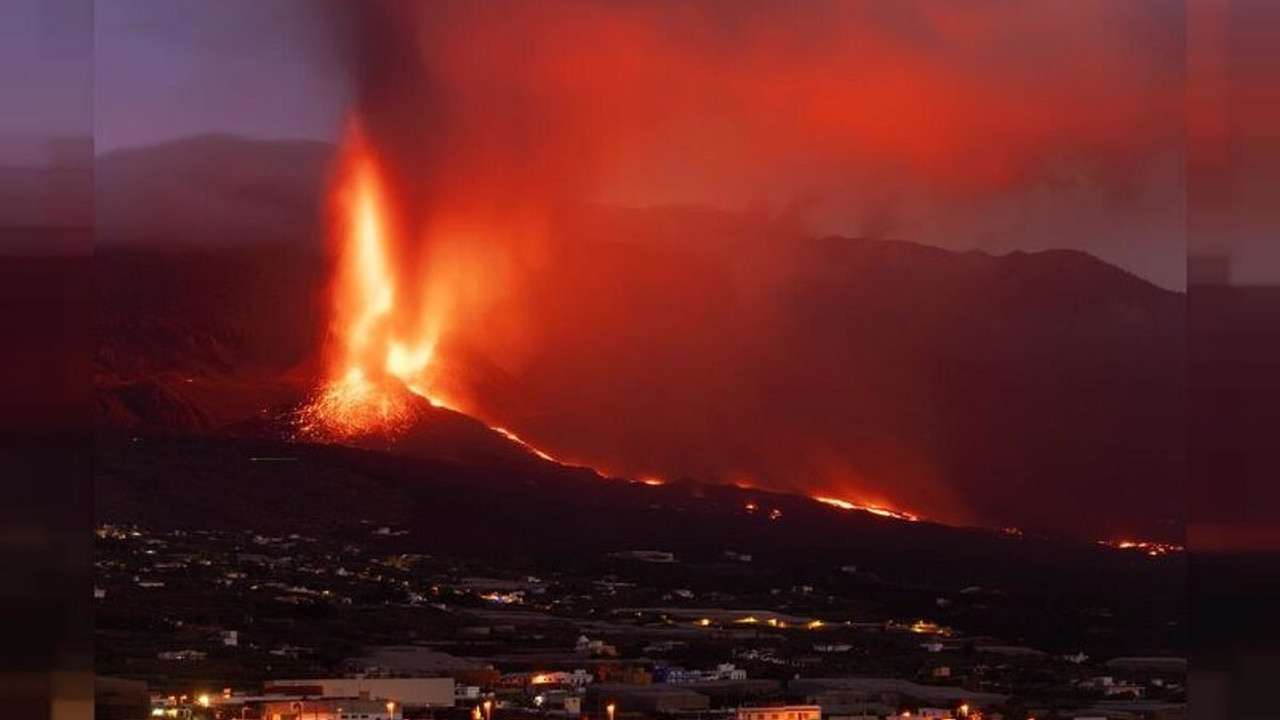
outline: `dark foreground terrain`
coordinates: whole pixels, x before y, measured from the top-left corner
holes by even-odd
[[[358,542],[382,526],[392,533],[378,545],[386,553],[416,553],[488,562],[509,572],[579,577],[588,582],[619,570],[614,553],[639,550],[672,553],[673,562],[624,562],[626,580],[664,592],[675,588],[765,599],[775,588],[812,587],[806,610],[832,609],[881,619],[926,617],[976,633],[1052,651],[1115,654],[1182,654],[1185,634],[1185,563],[1180,554],[1151,557],[1141,552],[891,519],[832,507],[801,497],[688,482],[656,486],[601,478],[592,471],[540,463],[430,460],[341,447],[213,437],[105,436],[98,443],[96,494],[98,522],[157,530],[249,531],[277,535],[297,534]]]

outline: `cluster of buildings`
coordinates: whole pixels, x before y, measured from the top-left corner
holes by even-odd
[[[148,716],[162,720],[168,718],[197,720],[201,718],[255,720],[403,720],[406,712],[419,713],[452,708],[458,703],[453,678],[330,678],[268,681],[258,693],[235,693],[229,688],[221,692],[174,696],[151,695]]]
[[[913,594],[913,616],[898,621],[841,592],[838,585],[856,572],[836,564],[815,580],[750,579],[734,586],[745,560],[714,558],[715,584],[682,567],[689,559],[644,550],[603,557],[576,574],[524,564],[478,563],[404,552],[394,531],[370,527],[366,541],[240,531],[157,532],[128,528],[101,527],[95,564],[102,674],[130,678],[111,684],[113,698],[142,698],[107,705],[134,708],[114,714],[104,704],[101,720],[409,720],[605,719],[808,720],[903,717],[964,718],[1062,720],[1096,716],[1112,720],[1178,720],[1185,715],[1185,667],[1146,657],[1092,660],[1085,654],[1058,656],[953,629],[956,607],[1000,603],[1000,594],[957,585],[943,602]],[[1050,715],[1051,706],[1024,703],[1027,686],[1089,713]],[[214,691],[206,678],[221,678],[237,690]]]
[[[747,671],[730,663],[722,663],[710,670],[689,670],[678,667],[670,667],[663,665],[656,666],[653,674],[655,682],[664,682],[674,684],[694,684],[707,682],[747,680]]]
[[[666,683],[592,683],[588,673],[535,675],[526,688],[484,689],[461,685],[449,677],[380,678],[366,677],[287,679],[267,681],[256,691],[168,695],[151,694],[143,707],[140,682],[106,681],[114,702],[99,707],[100,720],[320,720],[412,720],[419,717],[446,720],[505,720],[548,718],[568,720],[641,720],[655,717],[724,720],[885,720],[907,718],[937,720],[1186,720],[1186,705],[1103,699],[1087,709],[1064,714],[1047,708],[1026,708],[1009,715],[1007,696],[880,678],[799,679],[783,684],[758,680],[754,696],[745,681],[707,681],[685,685]],[[120,701],[132,691],[139,702]],[[1117,684],[1098,680],[1103,687]]]

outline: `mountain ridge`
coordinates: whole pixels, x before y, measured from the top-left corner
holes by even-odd
[[[857,499],[877,496],[926,516],[943,516],[959,506],[983,524],[1071,532],[1054,518],[1063,502],[1077,508],[1076,534],[1097,539],[1120,533],[1172,539],[1180,535],[1186,445],[1176,421],[1180,417],[1185,298],[1082,251],[954,251],[909,241],[827,236],[803,238],[788,224],[696,206],[627,209],[598,206],[569,218],[543,274],[531,276],[509,308],[535,317],[538,349],[513,370],[483,347],[451,348],[467,367],[488,421],[512,428],[536,446],[616,475],[682,477],[729,483],[735,470],[779,491]],[[302,143],[300,168],[256,178],[290,186],[247,201],[234,171],[229,182],[189,184],[204,194],[177,213],[105,227],[111,240],[99,248],[97,389],[102,427],[215,433],[298,406],[316,387],[324,332],[326,264],[317,218],[329,147]],[[181,182],[147,171],[128,193],[104,198],[119,220],[158,201],[137,189]],[[289,165],[270,142],[247,141],[251,167]],[[580,317],[584,298],[590,298],[592,315]],[[250,219],[234,211],[248,201]],[[107,160],[136,157],[121,150]]]

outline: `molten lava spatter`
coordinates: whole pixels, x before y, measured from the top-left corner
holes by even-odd
[[[302,413],[300,427],[305,434],[332,439],[380,433],[393,435],[416,420],[419,396],[440,407],[446,404],[431,394],[432,364],[437,337],[423,330],[432,326],[405,312],[394,272],[392,238],[394,227],[376,157],[355,127],[348,134],[332,200],[337,213],[330,235],[335,257],[335,270],[331,290],[331,325],[326,348],[326,381]]]

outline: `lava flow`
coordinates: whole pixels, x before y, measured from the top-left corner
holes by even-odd
[[[1121,550],[1140,551],[1151,557],[1160,557],[1165,555],[1185,553],[1185,547],[1174,543],[1136,540],[1104,540],[1098,541],[1099,545]]]
[[[908,512],[889,509],[879,505],[857,504],[845,500],[828,497],[814,496],[813,500],[845,510],[856,510],[866,512],[884,517],[911,522],[917,522],[922,519],[918,516]]]

